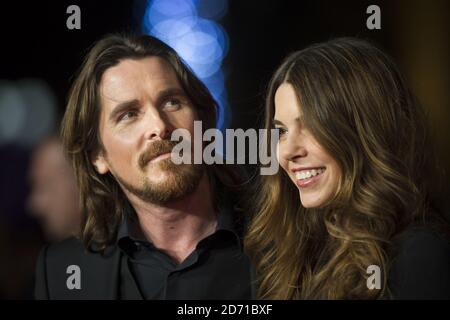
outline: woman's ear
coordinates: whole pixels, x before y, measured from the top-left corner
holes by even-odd
[[[109,172],[109,167],[107,162],[104,156],[102,151],[96,151],[91,153],[91,162],[94,166],[95,167],[97,172],[101,174],[105,174]]]

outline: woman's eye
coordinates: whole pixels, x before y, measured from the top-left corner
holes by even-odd
[[[278,132],[279,138],[280,138],[286,134],[287,132],[287,130],[283,128],[279,127],[274,129],[278,130]]]

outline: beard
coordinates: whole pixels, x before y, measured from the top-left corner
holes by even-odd
[[[150,159],[155,157],[160,154],[170,152],[175,144],[171,141],[164,140],[155,142],[139,159],[139,167],[143,174],[140,185],[132,185],[115,173],[114,176],[121,186],[130,193],[147,202],[159,205],[163,205],[183,198],[193,193],[199,184],[204,174],[205,170],[203,164],[176,164],[172,162],[171,158],[164,159],[154,163],[148,163]],[[163,179],[158,179],[158,181],[152,181],[149,176],[153,170],[157,176],[163,175]]]
[[[140,186],[134,186],[128,183],[118,176],[115,176],[123,188],[146,202],[162,205],[181,199],[193,193],[199,184],[204,172],[203,165],[186,164],[176,165],[169,159],[162,160],[154,166],[159,166],[159,170],[166,171],[164,181],[158,182],[153,182],[146,176],[142,177],[142,182]]]

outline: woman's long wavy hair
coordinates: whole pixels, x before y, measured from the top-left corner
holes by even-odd
[[[117,232],[125,211],[130,204],[114,177],[110,174],[102,175],[97,172],[91,162],[91,153],[103,149],[99,134],[99,122],[101,107],[100,103],[99,86],[102,76],[107,69],[116,65],[124,59],[140,59],[153,56],[161,58],[171,65],[174,70],[183,89],[196,109],[202,122],[203,128],[207,129],[215,127],[217,104],[206,87],[181,60],[175,51],[161,41],[153,37],[144,35],[129,35],[113,34],[105,37],[96,43],[89,51],[71,88],[66,109],[61,126],[61,136],[63,144],[74,168],[80,192],[80,208],[82,215],[82,222],[80,236],[87,249],[103,252],[107,246],[113,244],[116,238]],[[237,174],[227,166],[208,166],[207,171],[215,197],[214,202],[217,206],[226,187],[233,188],[236,184]]]
[[[339,187],[329,206],[319,209],[302,208],[297,189],[283,170],[272,176],[260,176],[252,203],[255,212],[245,240],[246,248],[256,265],[259,297],[271,299],[359,299],[389,297],[387,285],[392,240],[414,222],[425,222],[430,212],[431,178],[434,171],[433,153],[427,129],[426,115],[419,106],[392,60],[370,43],[352,38],[341,38],[312,46],[289,55],[277,70],[270,82],[266,100],[265,129],[273,128],[275,93],[282,83],[292,84],[302,109],[305,125],[320,144],[337,162],[343,174]],[[366,269],[370,265],[379,265],[382,272],[382,290],[368,290]]]

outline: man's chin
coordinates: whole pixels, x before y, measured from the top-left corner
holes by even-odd
[[[128,191],[142,199],[157,204],[166,204],[183,198],[193,193],[197,187],[204,173],[204,169],[198,166],[184,164],[178,165],[174,164],[170,158],[161,160],[155,163],[151,163],[145,167],[144,182],[140,189],[126,183],[121,179],[121,183]]]
[[[161,170],[172,171],[183,165],[178,165],[173,163],[170,157],[169,158],[165,158],[160,160],[155,161],[157,162],[152,162],[148,163],[144,169],[145,171],[156,170]]]
[[[148,165],[144,171],[147,181],[154,183],[163,182],[172,177],[177,175],[181,172],[187,169],[186,167],[180,167],[184,165],[176,165],[172,162],[170,158],[168,159],[164,159]]]
[[[155,170],[151,171],[151,170],[145,173],[145,181],[153,185],[167,185],[167,183],[173,180],[177,180],[177,175],[173,171],[163,170]]]

